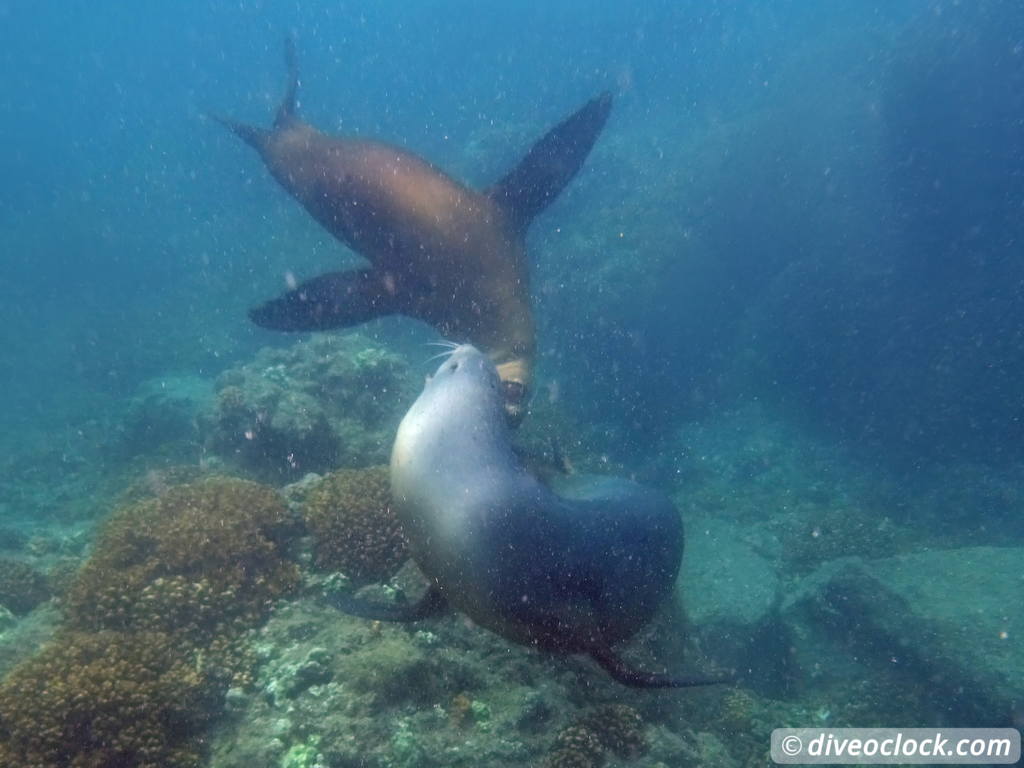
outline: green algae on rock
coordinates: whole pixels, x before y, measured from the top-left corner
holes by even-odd
[[[294,480],[309,472],[323,473],[338,466],[359,467],[388,460],[393,432],[416,388],[404,359],[377,346],[359,333],[339,335],[319,335],[286,349],[264,348],[252,362],[225,371],[217,380],[214,406],[203,418],[202,430],[210,449],[225,460],[267,480]]]

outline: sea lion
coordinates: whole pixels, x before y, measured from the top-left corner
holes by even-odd
[[[258,151],[273,176],[333,236],[369,260],[370,268],[323,274],[250,311],[250,318],[261,327],[289,331],[308,331],[352,326],[387,314],[404,314],[427,322],[446,337],[472,342],[486,350],[497,364],[505,389],[506,408],[514,422],[521,418],[532,374],[535,334],[529,294],[524,236],[529,223],[557,196],[579,170],[607,120],[613,100],[608,92],[596,97],[545,135],[515,168],[490,189],[473,191],[409,151],[377,141],[329,137],[296,117],[297,70],[293,44],[285,44],[290,82],[271,131],[217,117]]]
[[[409,539],[414,560],[432,585],[422,599],[404,609],[405,617],[391,612],[383,618],[421,618],[448,603],[481,625],[509,639],[559,653],[587,653],[618,681],[637,687],[682,687],[723,682],[723,678],[678,678],[632,670],[612,650],[612,645],[629,638],[650,620],[674,586],[683,552],[683,529],[679,511],[664,494],[617,477],[569,476],[550,489],[525,470],[512,448],[510,427],[505,420],[499,375],[493,361],[469,344],[455,347],[401,421],[392,451],[391,468],[392,505]]]

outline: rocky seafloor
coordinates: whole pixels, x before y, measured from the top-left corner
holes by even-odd
[[[279,500],[274,533],[247,543],[245,552],[269,553],[294,571],[229,630],[231,653],[208,632],[189,635],[187,687],[203,710],[167,748],[179,765],[398,768],[456,766],[736,766],[765,763],[771,729],[784,726],[1019,725],[1024,711],[1022,623],[1012,604],[1020,590],[1024,546],[983,526],[948,526],[950,498],[962,500],[956,520],[976,519],[961,507],[974,498],[1003,498],[1015,477],[961,469],[913,491],[753,405],[685,426],[641,470],[672,492],[687,522],[687,549],[674,602],[631,643],[626,655],[640,667],[686,671],[735,668],[737,683],[701,689],[654,692],[622,688],[586,658],[549,656],[514,645],[453,614],[408,625],[373,622],[343,614],[330,603],[333,588],[365,584],[387,597],[417,589],[415,567],[401,563],[401,541],[365,501],[383,490],[370,467],[386,461],[391,432],[419,386],[405,359],[357,334],[316,337],[286,350],[266,350],[211,382],[182,376],[149,383],[127,404],[102,453],[118,471],[92,485],[117,489],[94,500],[95,513],[78,503],[28,523],[24,514],[0,532],[0,605],[0,729],[7,756],[42,754],[43,747],[18,730],[6,703],[32,679],[25,671],[47,639],[66,644],[77,605],[90,605],[96,558],[123,540],[109,533],[93,536],[104,509],[127,509],[141,520],[154,509],[166,515],[178,489],[256,487],[207,478],[229,475],[251,478]],[[140,600],[166,599],[187,617],[210,576],[200,558],[178,573],[166,565],[118,572],[119,584],[140,586]],[[577,449],[576,464],[601,464],[577,440],[569,419],[543,414],[521,439],[538,446],[552,436]],[[49,765],[68,764],[88,753],[79,724],[51,737]],[[142,683],[114,679],[104,705],[123,716]],[[140,601],[108,632],[154,631]],[[125,765],[157,764],[130,744],[122,756]],[[248,567],[256,587],[225,577],[244,596],[260,585],[259,567]],[[355,530],[360,558],[344,560],[347,532]],[[31,481],[22,477],[12,507],[31,497]],[[181,534],[150,521],[155,542]],[[40,497],[59,503],[60,477]],[[367,550],[385,564],[379,572],[365,566]],[[69,474],[63,493],[86,481]],[[179,689],[155,686],[153,696]],[[183,585],[168,598],[167,583]]]

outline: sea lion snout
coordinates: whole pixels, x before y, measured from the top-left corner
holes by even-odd
[[[497,369],[489,357],[470,344],[456,346],[431,378],[431,385],[454,385],[478,388],[491,391],[496,399],[503,391]],[[457,378],[463,381],[448,383],[448,380]]]

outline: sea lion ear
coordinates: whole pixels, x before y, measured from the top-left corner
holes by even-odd
[[[249,317],[256,324],[267,329],[285,331],[313,331],[347,327],[400,311],[393,283],[387,275],[371,269],[328,273],[302,283],[292,290],[249,311]]]
[[[612,106],[612,95],[606,92],[590,101],[552,129],[534,145],[516,167],[497,183],[486,190],[486,194],[508,211],[517,228],[523,230],[565,187],[579,170],[589,153],[606,122]]]

